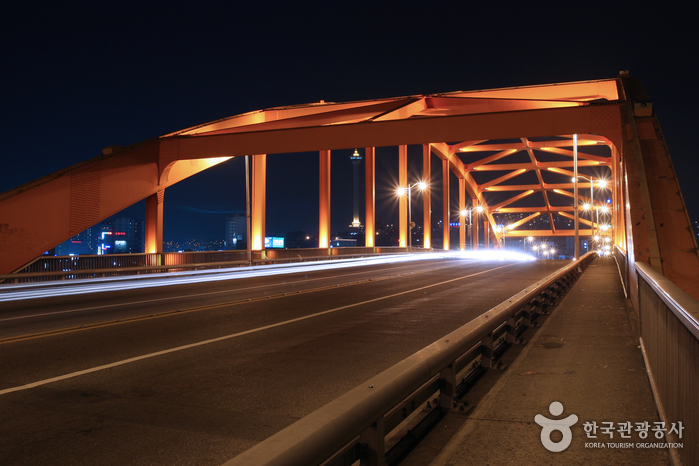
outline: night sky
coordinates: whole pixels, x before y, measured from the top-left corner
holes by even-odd
[[[101,154],[102,148],[118,144],[124,146],[204,122],[264,108],[325,100],[338,102],[431,93],[611,78],[626,70],[640,79],[654,104],[692,219],[699,218],[696,153],[693,142],[699,105],[696,80],[698,48],[697,17],[678,2],[428,2],[237,2],[201,2],[70,2],[5,2],[0,9],[1,85],[0,192]],[[165,240],[222,239],[224,217],[245,208],[243,159],[238,157],[165,191]],[[268,160],[268,235],[283,235],[292,230],[317,231],[317,154],[269,155]],[[332,170],[333,231],[341,229],[351,221],[352,173],[350,150],[333,153]],[[388,178],[398,164],[390,150],[378,156],[379,183],[377,187],[378,221],[384,223],[395,209]],[[141,206],[127,212],[138,217]]]

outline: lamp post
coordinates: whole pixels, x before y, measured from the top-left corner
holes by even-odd
[[[581,178],[585,180],[590,182],[590,195],[591,205],[586,203],[583,207],[584,210],[589,210],[590,207],[595,208],[594,195],[593,186],[595,181],[592,177],[588,177],[578,174],[576,178]],[[598,187],[606,187],[606,180],[598,180]],[[599,225],[599,210],[600,209],[596,208],[597,212],[596,213],[596,225]],[[575,182],[575,179],[572,180]]]
[[[413,227],[411,219],[411,194],[412,188],[417,186],[422,192],[427,188],[427,184],[424,182],[417,182],[416,184],[410,185],[406,188],[400,187],[397,191],[398,196],[404,196],[407,190],[408,200],[408,248],[409,252],[412,252],[412,229]]]

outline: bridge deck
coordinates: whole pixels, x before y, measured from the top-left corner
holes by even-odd
[[[464,421],[464,415],[457,412],[450,413],[430,436],[402,464],[427,464],[426,455],[433,456],[426,450],[442,449],[431,465],[515,464],[669,464],[667,450],[655,448],[642,448],[639,443],[666,442],[656,438],[652,428],[659,420],[639,343],[635,313],[625,300],[616,265],[613,259],[597,258],[536,332],[527,335],[530,341]],[[566,450],[555,454],[545,449],[540,440],[542,428],[533,421],[537,413],[551,419],[563,419],[574,413],[579,418],[572,428],[572,442]],[[457,431],[447,444],[437,446],[439,433],[449,429]],[[621,438],[618,423],[632,422],[630,438]],[[598,427],[596,438],[588,438],[583,424],[595,422]],[[564,410],[560,416],[552,416],[548,407],[554,401],[562,403]],[[636,423],[648,422],[651,427],[646,438],[641,439]],[[614,422],[613,437],[603,432],[604,422]],[[555,443],[561,439],[561,434],[555,431],[550,437]],[[620,447],[619,443],[631,443],[633,448]]]

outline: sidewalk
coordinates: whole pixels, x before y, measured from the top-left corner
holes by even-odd
[[[622,287],[614,259],[597,257],[537,330],[524,333],[530,340],[518,356],[502,374],[492,388],[478,403],[460,428],[432,462],[432,466],[491,465],[519,464],[532,465],[569,464],[630,465],[668,465],[668,455],[666,449],[646,447],[649,443],[665,442],[664,438],[656,439],[652,427],[659,421],[635,329],[635,312],[628,313]],[[556,420],[564,419],[573,414],[577,415],[577,421],[572,427],[572,441],[567,449],[557,453],[551,452],[542,445],[542,427],[533,421],[537,414]],[[558,417],[549,412],[549,405],[555,401],[561,402],[564,410]],[[596,438],[589,438],[582,425],[595,422],[597,426]],[[651,426],[645,439],[641,438],[636,424],[645,422]],[[630,433],[619,432],[619,423],[632,422]],[[551,442],[560,442],[562,434],[555,431],[550,436]],[[604,433],[605,422],[613,422],[613,428]],[[441,423],[449,423],[449,414]],[[630,438],[621,438],[622,433]]]

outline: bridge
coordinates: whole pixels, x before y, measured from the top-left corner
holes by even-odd
[[[275,262],[285,258],[264,250],[267,154],[319,151],[319,248],[306,255],[315,258],[343,254],[330,249],[330,152],[363,147],[365,162],[365,246],[358,256],[383,252],[373,243],[376,231],[376,148],[389,146],[398,148],[398,186],[409,190],[422,180],[423,225],[432,225],[432,156],[441,160],[442,243],[433,244],[429,228],[424,228],[424,249],[479,249],[481,234],[485,248],[502,246],[508,237],[598,237],[602,247],[610,246],[623,286],[641,320],[640,332],[651,378],[663,422],[685,421],[685,437],[699,432],[696,410],[684,411],[697,384],[696,352],[699,257],[682,197],[651,102],[636,79],[624,73],[615,79],[340,103],[323,102],[251,112],[171,133],[133,146],[105,148],[103,155],[0,195],[0,271],[4,278],[21,277],[43,252],[134,203],[146,200],[146,252],[150,262],[140,267],[175,268],[164,259],[162,244],[163,204],[167,187],[235,156],[252,158],[251,243],[253,256],[260,262]],[[119,370],[126,380],[141,377],[131,371],[131,363],[151,365],[150,359],[224,340],[247,339],[263,330],[271,332],[361,305],[377,305],[357,323],[350,319],[314,329],[329,336],[370,334],[378,315],[385,314],[380,327],[415,322],[416,314],[406,313],[390,321],[394,309],[414,309],[419,301],[401,302],[405,294],[424,289],[438,325],[419,338],[409,331],[385,360],[368,363],[364,369],[342,367],[354,375],[325,392],[312,391],[319,400],[285,412],[281,406],[274,415],[285,419],[250,436],[239,430],[234,436],[248,441],[220,449],[231,457],[320,406],[386,369],[458,327],[464,315],[440,321],[438,309],[454,315],[460,295],[475,299],[469,318],[475,323],[525,287],[527,292],[497,314],[504,321],[481,335],[471,329],[454,341],[478,342],[480,366],[489,367],[494,340],[514,343],[514,328],[530,327],[552,294],[579,272],[575,261],[559,272],[560,262],[502,265],[518,272],[489,283],[476,281],[497,272],[497,265],[435,257],[426,253],[417,267],[391,255],[377,269],[364,268],[351,280],[302,264],[274,269],[316,275],[310,282],[254,282],[254,275],[229,298],[225,288],[199,289],[207,280],[189,272],[179,277],[183,282],[147,280],[132,289],[125,280],[57,285],[6,285],[3,344],[12,349],[0,395],[38,406],[74,405],[80,400],[124,407],[98,381],[103,371]],[[381,423],[374,418],[359,434],[363,463],[384,464],[376,435]],[[253,365],[237,369],[256,378],[245,399],[260,412],[266,411],[253,394],[267,394],[264,354]],[[273,309],[256,304],[271,299],[301,299],[291,294],[320,296],[330,288],[346,288],[349,294]],[[410,248],[409,199],[400,197],[399,248]],[[190,355],[186,360],[192,385],[205,372],[207,380],[222,369],[220,365],[199,371],[200,358]],[[321,380],[322,374],[298,373],[294,396],[269,395],[271,400],[303,400],[303,380]],[[140,400],[153,390],[126,383],[117,390],[119,400]],[[246,378],[230,394],[217,385],[190,395],[199,400],[208,390],[213,398],[239,396]],[[215,415],[216,403],[207,407],[218,435],[225,437],[234,427]],[[290,354],[302,347],[311,358],[314,337],[282,344]],[[454,210],[459,214],[459,245],[452,248],[448,231]],[[402,276],[394,291],[377,295],[373,284]],[[422,147],[422,167],[408,166],[408,146]],[[454,383],[448,369],[437,367],[439,391]],[[208,361],[235,357],[231,347],[200,356]],[[39,361],[42,354],[57,355],[53,364],[13,365],[10,361]],[[105,354],[120,346],[109,338],[142,343],[120,348],[118,359]],[[690,465],[697,450],[687,448],[673,455]],[[153,340],[152,322],[167,322],[162,339]],[[450,206],[452,173],[457,178],[458,206]],[[172,392],[165,397],[169,406],[191,403]],[[71,386],[79,376],[92,374],[89,388]],[[321,306],[302,316],[291,310],[333,302],[335,307]],[[66,334],[86,338],[74,346],[61,346]],[[362,338],[353,344],[367,346],[369,353],[387,353]],[[203,338],[192,338],[188,330],[206,324]],[[595,185],[609,193],[609,204],[593,194]],[[217,281],[233,279],[225,274],[201,272]],[[286,358],[290,380],[299,368]],[[592,256],[579,257],[577,240],[575,259],[585,266]],[[444,367],[452,367],[466,356],[462,352]],[[224,299],[194,304],[205,295]],[[97,417],[84,432],[99,431]],[[409,170],[421,172],[418,180],[408,179]],[[351,302],[356,288],[364,300]],[[150,424],[146,416],[129,423]],[[53,383],[66,384],[64,390],[51,389]],[[406,276],[431,277],[423,283]],[[87,297],[77,303],[64,295]],[[97,353],[85,359],[84,347]],[[262,342],[250,340],[249,352]],[[169,386],[181,384],[163,375]],[[16,428],[28,435],[33,426]],[[226,323],[225,316],[235,316],[236,323]],[[210,316],[205,324],[193,316]],[[144,455],[154,444],[140,446]],[[243,259],[227,257],[218,264]],[[184,305],[163,305],[181,299]],[[234,414],[248,419],[248,410]],[[82,424],[76,412],[71,422]],[[650,317],[648,309],[663,311]],[[127,442],[136,440],[123,430]],[[104,345],[89,342],[99,337]]]

